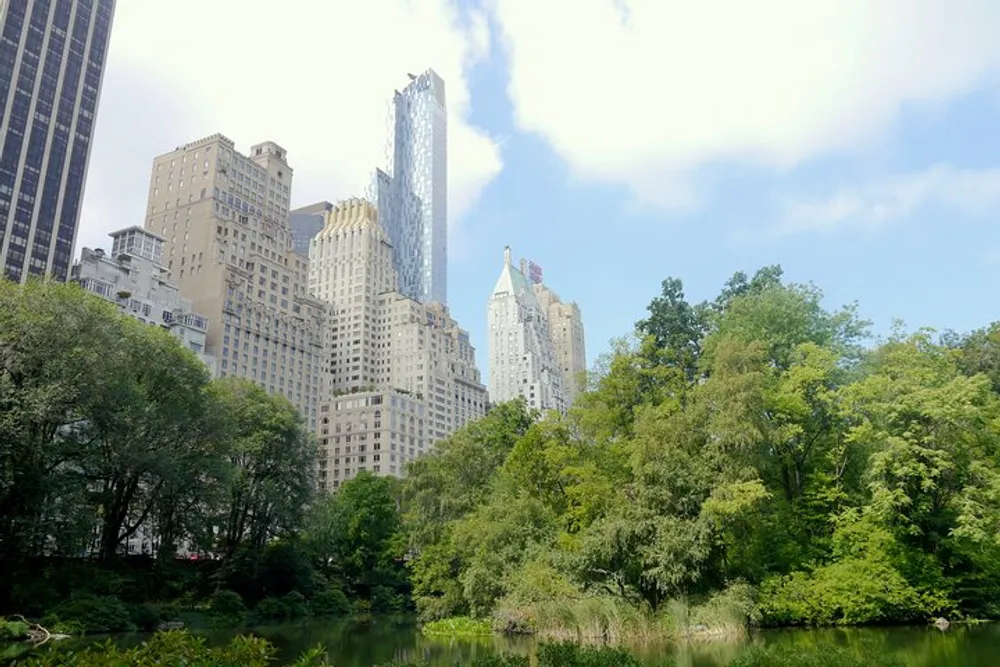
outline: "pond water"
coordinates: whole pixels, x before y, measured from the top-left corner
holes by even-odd
[[[669,655],[674,657],[677,667],[723,667],[752,643],[781,643],[808,649],[820,649],[832,645],[861,648],[868,655],[891,655],[900,658],[907,667],[993,667],[1000,664],[1000,624],[993,623],[973,626],[953,626],[944,633],[932,627],[857,628],[804,630],[774,630],[757,632],[745,640],[737,642],[691,642],[635,647],[636,653],[645,658],[654,659]],[[530,638],[441,639],[424,637],[410,619],[376,619],[370,622],[313,623],[304,625],[254,629],[252,633],[266,638],[279,648],[282,665],[291,662],[305,650],[319,644],[324,644],[334,665],[338,667],[369,667],[394,660],[426,660],[432,665],[453,667],[475,657],[500,652],[529,654],[534,645]],[[237,632],[212,632],[207,633],[210,643],[223,643]]]

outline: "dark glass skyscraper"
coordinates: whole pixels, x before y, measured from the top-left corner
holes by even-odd
[[[18,282],[31,275],[50,275],[59,280],[67,279],[72,257],[115,4],[115,0],[0,0],[0,273]]]
[[[301,256],[308,257],[310,244],[313,238],[323,229],[325,222],[325,214],[332,211],[336,207],[332,203],[324,201],[294,210],[288,212],[290,230],[294,251]]]

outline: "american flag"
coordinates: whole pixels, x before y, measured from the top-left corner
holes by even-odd
[[[528,261],[528,277],[530,281],[537,284],[541,283],[543,274],[542,267],[532,261]]]

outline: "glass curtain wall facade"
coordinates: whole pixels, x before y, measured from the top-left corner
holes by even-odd
[[[411,75],[411,83],[394,95],[390,113],[389,171],[377,170],[370,195],[377,207],[379,219],[394,248],[394,263],[398,276],[400,293],[419,302],[447,303],[447,118],[444,80],[431,69],[417,76]]]
[[[0,5],[0,271],[8,278],[19,282],[31,275],[50,275],[59,280],[66,280],[70,269],[114,11],[116,0],[1,0]]]

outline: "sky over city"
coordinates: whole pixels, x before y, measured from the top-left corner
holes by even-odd
[[[486,373],[486,301],[499,274],[504,245],[543,266],[545,283],[582,307],[590,359],[607,350],[609,339],[629,333],[666,276],[680,277],[691,300],[711,299],[732,272],[781,263],[789,280],[818,284],[831,307],[854,301],[880,334],[898,317],[910,327],[969,330],[1000,318],[1000,38],[1000,3],[995,0],[700,0],[462,0],[290,0],[277,4],[260,0],[119,0],[77,246],[106,247],[108,231],[143,222],[152,158],[185,143],[220,131],[245,152],[258,141],[273,140],[285,147],[294,171],[292,206],[362,195],[374,167],[385,165],[387,103],[413,73],[432,67],[446,80],[449,112],[449,306],[477,347],[480,368]]]

